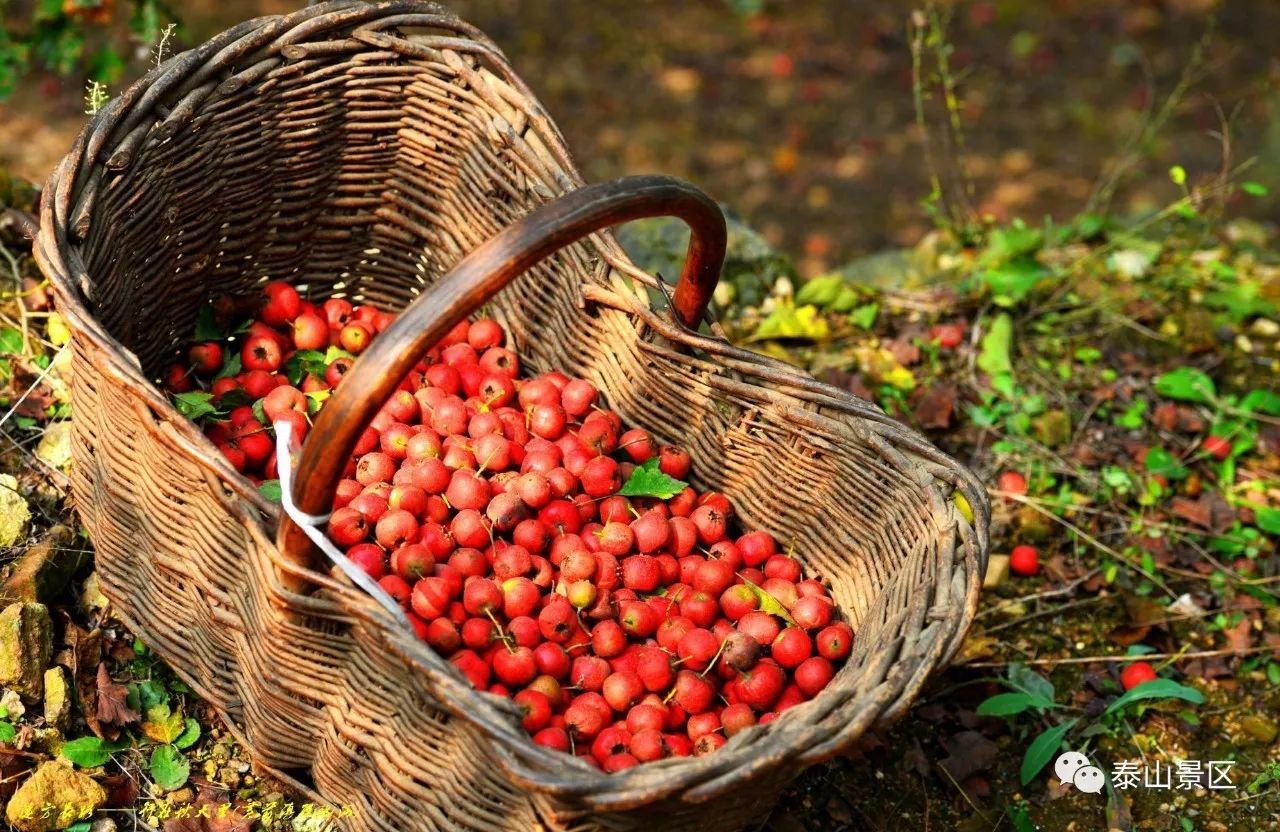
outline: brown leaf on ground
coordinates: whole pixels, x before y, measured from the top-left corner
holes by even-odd
[[[117,774],[101,778],[99,782],[107,792],[107,806],[111,808],[126,809],[133,807],[138,797],[138,787],[139,777],[128,774]]]
[[[914,412],[916,421],[924,428],[948,428],[951,424],[958,392],[956,386],[948,383],[936,383],[925,390],[915,405]]]
[[[95,670],[101,660],[101,635],[99,630],[88,631],[76,625],[69,616],[64,615],[64,640],[70,648],[72,659],[70,668],[83,715],[92,732],[100,738],[107,738],[99,722],[96,711],[97,691],[97,678]]]
[[[995,743],[977,731],[961,731],[944,742],[944,746],[949,755],[938,764],[958,785],[976,773],[988,770],[998,757],[998,748]]]
[[[1144,641],[1151,631],[1151,625],[1122,625],[1112,629],[1107,637],[1118,646],[1125,647]]]
[[[1247,652],[1252,647],[1252,618],[1246,615],[1234,626],[1223,630],[1223,634],[1227,641],[1229,648],[1239,655]]]
[[[33,759],[24,755],[0,753],[0,804],[7,802],[9,798],[23,782],[23,776],[33,765]]]
[[[100,723],[113,726],[122,726],[138,721],[141,715],[127,705],[128,690],[126,686],[114,683],[107,670],[105,663],[99,663],[97,675],[97,692],[96,715]]]
[[[870,388],[866,385],[860,374],[851,373],[842,370],[828,369],[821,372],[818,377],[820,381],[847,391],[860,398],[870,401],[874,401],[874,395]]]
[[[1152,420],[1159,429],[1167,432],[1171,432],[1175,430],[1178,424],[1178,410],[1176,405],[1169,402],[1165,402],[1156,407],[1152,414]]]
[[[1175,497],[1170,507],[1176,516],[1190,523],[1215,531],[1222,531],[1230,525],[1234,518],[1234,510],[1220,495],[1215,492],[1200,497],[1194,500],[1183,497]]]
[[[915,343],[904,337],[899,337],[885,343],[886,347],[898,363],[904,366],[911,366],[919,362],[921,358],[921,350]]]

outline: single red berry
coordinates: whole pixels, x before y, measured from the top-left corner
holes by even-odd
[[[1130,664],[1122,670],[1120,677],[1121,683],[1126,691],[1131,690],[1136,687],[1157,678],[1156,672],[1150,663],[1143,661],[1138,661]]]
[[[1212,435],[1205,438],[1201,444],[1203,449],[1214,458],[1218,460],[1224,460],[1230,456],[1232,448],[1230,440],[1221,436]]]
[[[1027,494],[1027,482],[1025,477],[1021,473],[1014,471],[1005,471],[1000,474],[997,481],[997,486],[1000,491],[1012,495],[1023,496]]]
[[[1040,568],[1038,550],[1033,546],[1022,544],[1013,548],[1010,557],[1010,568],[1013,573],[1022,576],[1031,576],[1037,574]]]

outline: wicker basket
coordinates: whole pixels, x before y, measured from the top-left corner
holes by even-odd
[[[37,255],[74,334],[74,496],[97,550],[100,581],[128,624],[214,706],[261,766],[329,806],[345,808],[347,829],[736,829],[763,814],[798,770],[850,748],[865,730],[900,717],[929,675],[955,652],[973,616],[986,557],[988,501],[973,475],[872,405],[696,329],[723,252],[723,223],[707,199],[683,184],[654,176],[584,189],[558,131],[491,41],[438,6],[411,0],[370,5],[342,1],[246,22],[164,63],[98,113],[52,176],[44,196]],[[321,569],[303,539],[169,402],[153,382],[209,297],[251,292],[266,279],[290,280],[317,299],[336,294],[407,312],[375,343],[322,412],[300,460],[302,508],[320,513],[359,431],[424,345],[482,302],[507,326],[525,363],[536,370],[556,368],[594,380],[623,418],[690,448],[698,487],[725,490],[747,526],[768,529],[823,577],[857,631],[854,653],[826,691],[765,727],[744,732],[707,757],[661,761],[612,776],[528,741],[511,702],[472,690],[458,672],[346,579]],[[671,308],[646,300],[659,281],[634,266],[603,227],[658,212],[682,216],[694,229],[690,257]],[[968,523],[952,498],[959,491],[976,517]]]

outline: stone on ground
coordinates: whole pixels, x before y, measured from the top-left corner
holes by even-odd
[[[66,828],[79,821],[87,819],[106,801],[107,796],[103,787],[86,775],[77,771],[63,760],[44,761],[10,798],[6,808],[6,820],[20,832],[52,832]]]
[[[39,700],[43,693],[44,677],[52,652],[52,628],[48,610],[43,604],[21,602],[9,605],[0,614],[0,687],[12,688],[28,701]]]

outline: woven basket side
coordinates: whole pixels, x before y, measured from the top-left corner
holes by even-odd
[[[378,607],[347,583],[310,572],[319,595],[293,596],[280,582],[285,563],[272,543],[272,514],[204,439],[148,385],[194,328],[196,308],[213,295],[246,293],[266,278],[291,280],[318,299],[334,293],[392,308],[405,305],[468,251],[535,206],[580,183],[553,125],[486,40],[420,3],[334,5],[240,28],[194,58],[180,56],[166,92],[125,93],[145,114],[113,108],[52,179],[54,232],[42,235],[42,262],[51,271],[77,336],[77,423],[77,495],[100,552],[105,587],[142,634],[229,717],[263,763],[305,781],[304,768],[326,800],[355,807],[351,828],[531,828],[537,821],[578,828],[735,828],[762,811],[799,767],[843,750],[869,727],[901,715],[930,671],[954,651],[972,617],[985,550],[986,497],[963,469],[874,408],[768,360],[677,327],[641,299],[654,278],[635,269],[607,233],[570,247],[517,280],[491,303],[529,368],[557,368],[595,380],[622,416],[692,450],[699,487],[725,490],[749,526],[772,530],[812,570],[832,579],[833,594],[860,630],[855,655],[822,696],[705,758],[648,765],[611,778],[527,742],[509,704],[468,690],[458,675],[410,634],[391,630]],[[953,488],[965,494],[979,518],[971,528],[950,500]],[[103,171],[88,160],[117,159]]]

